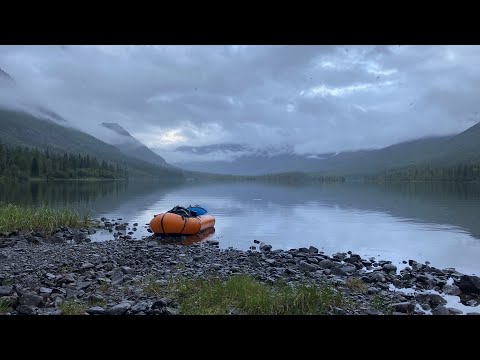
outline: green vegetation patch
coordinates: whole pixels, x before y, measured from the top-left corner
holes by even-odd
[[[92,225],[89,213],[81,214],[77,211],[72,209],[55,209],[44,206],[38,207],[31,207],[0,203],[0,231],[28,231],[53,232],[54,229],[61,227],[86,227]]]
[[[73,300],[68,300],[59,304],[59,308],[62,312],[62,315],[80,315],[84,314],[87,309],[88,308],[84,305],[79,303]]]
[[[182,314],[197,315],[222,315],[227,314],[264,315],[302,315],[325,314],[333,307],[341,307],[348,305],[341,293],[330,287],[321,287],[305,284],[294,287],[284,282],[279,282],[274,285],[267,285],[256,280],[252,276],[240,275],[224,280],[215,278],[209,279],[190,279],[174,280],[169,287],[176,292],[180,303]]]

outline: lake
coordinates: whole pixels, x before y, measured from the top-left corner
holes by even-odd
[[[400,267],[405,266],[402,262],[411,259],[421,262],[428,261],[437,268],[455,267],[458,271],[470,274],[480,275],[480,184],[430,183],[408,183],[366,184],[353,182],[296,186],[241,182],[235,183],[206,183],[163,184],[150,181],[56,181],[54,182],[0,183],[0,200],[21,204],[44,204],[55,207],[74,207],[82,211],[89,209],[96,218],[121,219],[129,224],[140,223],[134,237],[150,236],[145,227],[155,214],[169,210],[176,205],[185,206],[199,204],[207,208],[216,218],[215,232],[208,235],[205,239],[218,239],[221,248],[233,247],[246,250],[254,244],[253,240],[260,240],[272,245],[274,250],[314,246],[329,255],[338,252],[351,251],[365,257],[373,257],[378,260],[391,260]],[[110,232],[102,231],[92,236],[92,241],[102,241],[114,238]]]

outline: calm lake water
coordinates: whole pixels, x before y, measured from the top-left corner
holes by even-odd
[[[90,209],[97,218],[105,216],[109,219],[121,218],[126,222],[139,224],[135,237],[150,236],[145,227],[155,214],[166,211],[177,205],[185,206],[199,204],[207,208],[216,218],[215,232],[205,239],[218,239],[222,248],[232,247],[247,250],[255,239],[271,244],[274,249],[284,249],[315,246],[329,255],[350,250],[364,257],[374,257],[378,260],[391,260],[401,268],[403,260],[428,261],[437,268],[454,267],[459,271],[469,274],[480,275],[480,188],[479,184],[400,183],[381,185],[354,183],[288,186],[253,183],[167,184],[134,181],[104,182],[57,182],[14,183],[0,183],[0,200],[23,204],[45,204],[56,207],[72,206],[81,210]],[[113,238],[113,234],[106,232],[100,232],[91,237],[94,242]]]

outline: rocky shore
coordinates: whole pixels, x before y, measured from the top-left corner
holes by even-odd
[[[341,308],[332,306],[326,314],[411,315],[442,315],[477,314],[480,310],[480,277],[461,274],[452,268],[440,269],[410,259],[401,270],[389,260],[364,259],[352,252],[327,255],[314,247],[285,250],[278,250],[256,240],[249,251],[218,248],[218,241],[201,242],[186,246],[163,242],[154,236],[135,240],[133,230],[136,226],[103,219],[96,226],[115,232],[115,240],[92,242],[89,237],[97,228],[74,229],[60,228],[50,235],[38,233],[0,233],[0,313],[14,315],[70,314],[79,309],[81,314],[128,315],[166,315],[183,314],[174,292],[169,291],[169,283],[172,279],[189,278],[228,277],[239,274],[247,274],[264,283],[273,284],[281,280],[291,284],[313,284],[329,287],[348,299],[348,305]],[[448,304],[448,297],[459,297],[468,311],[462,311]]]

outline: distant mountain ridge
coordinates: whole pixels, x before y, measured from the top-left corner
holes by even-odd
[[[469,162],[480,161],[480,122],[459,134],[446,136],[428,137],[399,143],[381,149],[371,150],[347,151],[338,153],[310,154],[301,155],[290,152],[270,156],[260,153],[241,155],[232,161],[208,161],[173,163],[184,170],[201,171],[220,174],[249,175],[294,171],[317,173],[327,175],[352,176],[371,175],[388,169],[425,164],[441,166],[454,164],[460,162]],[[205,149],[222,149],[221,143],[207,147],[201,147],[200,151],[195,152],[194,147],[180,149],[189,151],[193,153],[205,153]]]
[[[119,136],[113,138],[113,140],[109,141],[112,145],[116,146],[122,153],[140,160],[162,167],[171,167],[165,160],[165,159],[151,150],[135,138],[119,124],[115,123],[110,123],[103,122],[100,125],[108,129]]]

